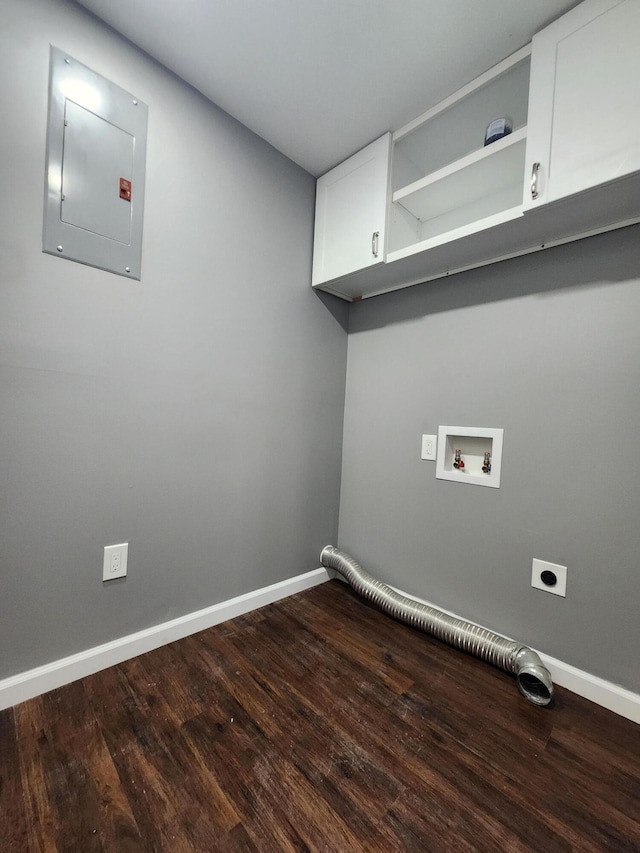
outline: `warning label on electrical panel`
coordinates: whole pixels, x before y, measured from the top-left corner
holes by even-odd
[[[132,185],[130,180],[124,178],[120,178],[120,190],[119,192],[120,198],[131,202],[131,189]]]

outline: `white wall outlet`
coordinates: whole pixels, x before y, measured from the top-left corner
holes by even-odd
[[[103,581],[107,581],[116,578],[127,576],[128,542],[104,547],[103,572]]]
[[[422,435],[421,454],[421,459],[434,461],[436,460],[437,440],[437,435]]]
[[[567,575],[567,567],[536,559],[533,559],[531,584],[533,588],[539,589],[559,596],[566,597]]]

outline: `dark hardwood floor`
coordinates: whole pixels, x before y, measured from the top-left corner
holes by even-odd
[[[344,584],[334,581],[130,661],[0,713],[0,851],[71,853],[154,851],[336,851],[342,853],[365,851],[640,851],[640,727],[559,688],[553,708],[537,709],[519,695],[514,678],[389,619],[356,597]]]

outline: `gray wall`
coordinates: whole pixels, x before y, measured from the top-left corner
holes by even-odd
[[[640,687],[638,609],[640,598],[640,453],[637,448],[640,419],[640,226],[633,227],[363,302],[351,307],[339,543],[373,573],[406,591],[532,645],[557,658],[638,691]],[[420,461],[420,434],[436,432],[439,424],[505,428],[501,489],[497,490],[435,480],[435,462]],[[530,588],[531,562],[534,557],[568,566],[568,595],[564,599]]]
[[[320,547],[336,538],[346,349],[346,306],[310,291],[314,182],[311,177],[76,6],[59,0],[4,0],[0,33],[0,75],[2,187],[0,206],[0,678],[317,567]],[[142,281],[138,283],[41,253],[49,42],[149,103],[149,128]],[[102,586],[103,546],[129,540],[129,578]]]

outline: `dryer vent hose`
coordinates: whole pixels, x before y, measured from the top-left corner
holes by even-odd
[[[402,595],[369,574],[351,557],[333,546],[326,546],[321,553],[321,562],[324,567],[337,571],[359,595],[370,601],[390,616],[413,627],[430,634],[454,647],[462,650],[515,675],[520,691],[527,700],[538,706],[546,706],[551,702],[554,690],[550,674],[535,651],[475,624],[456,618],[437,609]]]

